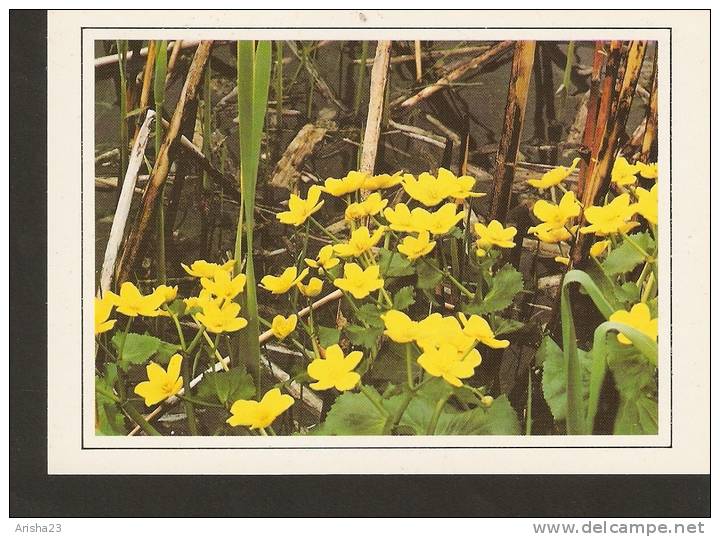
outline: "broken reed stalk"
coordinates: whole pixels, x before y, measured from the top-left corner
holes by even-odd
[[[469,72],[482,66],[495,59],[513,47],[513,41],[504,41],[495,45],[486,51],[469,61],[456,68],[433,84],[425,88],[413,96],[403,101],[400,105],[400,107],[406,108],[414,105],[441,90],[449,86],[454,82]]]
[[[421,40],[414,40],[415,58],[416,81],[420,82],[422,78],[422,55]]]
[[[297,399],[301,399],[318,417],[322,410],[322,400],[310,389],[303,386],[292,380],[287,386],[288,391]],[[297,314],[300,319],[304,318],[314,311],[341,298],[343,294],[342,290],[338,289],[302,309]],[[160,416],[181,400],[174,396],[169,398],[143,417],[147,422]],[[291,379],[287,373],[268,360],[264,359],[273,375],[282,382],[287,382]],[[259,345],[265,344],[274,337],[272,330],[267,330],[258,336]],[[191,388],[197,385],[202,379],[205,374],[200,374],[188,383]],[[220,371],[224,366],[220,363],[216,363],[209,371]],[[126,436],[133,436],[140,432],[141,428],[137,426]],[[226,366],[229,361],[227,357],[222,360]],[[184,395],[184,387],[178,394]]]
[[[657,140],[658,106],[658,74],[657,70],[658,54],[658,47],[656,43],[653,64],[652,84],[648,103],[648,107],[646,117],[645,130],[643,138],[639,160],[646,163],[653,159],[652,152]]]
[[[155,60],[157,49],[157,45],[156,41],[150,41],[148,47],[145,65],[143,70],[143,74],[141,90],[137,108],[142,112],[148,107],[151,85],[153,78],[153,72],[155,64]],[[133,136],[133,140],[137,136],[140,125],[138,120]],[[156,108],[156,112],[161,116],[162,112]]]
[[[490,219],[497,220],[504,224],[510,207],[515,168],[524,119],[536,45],[535,41],[517,41],[515,45],[504,122],[497,155],[490,215]]]
[[[591,171],[591,157],[594,157],[593,152],[593,142],[595,133],[600,93],[600,82],[602,69],[606,59],[605,45],[603,41],[596,41],[592,67],[589,95],[587,103],[587,112],[585,125],[582,138],[582,152],[584,156],[581,161],[578,172],[578,197],[581,198],[585,183],[586,175],[589,170]]]
[[[173,72],[180,52],[182,47],[183,40],[177,40],[168,45],[168,50],[172,50],[167,66],[166,79],[166,83],[168,82]]]
[[[101,273],[100,288],[102,294],[111,289],[112,281],[118,252],[124,234],[139,170],[144,160],[144,155],[149,138],[151,125],[155,119],[155,113],[152,109],[148,111],[132,149],[126,174],[122,184],[121,194],[114,214],[111,229],[106,247]]]
[[[450,49],[436,50],[429,50],[422,53],[422,59],[434,59],[460,55],[483,53],[491,47],[487,45],[481,45],[479,46],[475,46],[459,47]],[[409,54],[393,56],[390,61],[391,65],[416,61],[416,56],[414,52],[413,54]],[[373,59],[369,59],[365,62],[367,66],[371,66],[373,62]],[[355,64],[361,63],[360,59],[356,59],[351,62]]]
[[[375,165],[381,128],[385,90],[388,74],[389,63],[392,41],[386,40],[377,42],[375,57],[371,73],[369,98],[367,119],[363,139],[360,171],[369,174],[373,174]]]
[[[606,121],[602,124],[598,123],[596,133],[600,128],[604,132],[599,140],[599,149],[597,153],[597,163],[587,179],[582,193],[583,207],[588,207],[597,204],[609,190],[611,179],[611,174],[621,137],[625,132],[626,124],[632,102],[635,92],[647,46],[647,41],[631,41],[621,58],[621,67],[618,72],[615,89],[611,94],[611,103]],[[586,239],[584,235],[579,233],[571,251],[572,266],[579,267],[588,256],[591,241]]]
[[[117,281],[122,282],[126,281],[136,262],[149,229],[151,220],[154,214],[161,189],[167,179],[171,163],[169,154],[171,147],[176,142],[187,102],[194,98],[212,45],[212,41],[202,41],[198,46],[188,72],[187,77],[168,128],[166,136],[157,156],[142,203],[137,220],[126,242],[118,271]]]
[[[119,101],[120,123],[119,127],[120,133],[119,161],[118,178],[124,177],[127,163],[128,141],[127,118],[127,63],[126,59],[128,50],[128,44],[127,40],[116,40],[119,75],[119,86],[118,97]],[[120,181],[117,186],[117,200],[120,197],[123,185]]]

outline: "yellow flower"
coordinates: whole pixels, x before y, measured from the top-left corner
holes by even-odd
[[[383,174],[367,177],[363,186],[364,189],[373,191],[377,190],[390,188],[401,183],[403,179],[403,175],[402,172],[397,172],[391,175],[389,174]]]
[[[220,265],[202,260],[199,260],[192,263],[189,268],[187,265],[180,263],[183,268],[189,275],[200,278],[204,277],[207,278],[213,278],[216,272],[220,270],[230,272],[233,270],[235,264],[235,260],[230,260],[222,265]]]
[[[623,157],[618,157],[615,161],[611,173],[611,182],[621,186],[625,186],[635,184],[637,180],[636,174],[640,171],[637,165],[630,165],[628,161]]]
[[[135,386],[134,393],[144,398],[146,406],[151,406],[160,402],[178,393],[181,389],[183,385],[183,379],[180,375],[181,364],[183,357],[179,354],[174,354],[170,359],[167,370],[163,369],[158,363],[151,362],[147,365],[146,369],[148,381],[144,381]]]
[[[187,311],[194,308],[199,308],[202,310],[207,303],[214,303],[219,306],[223,299],[218,299],[213,297],[210,292],[205,289],[202,289],[197,297],[190,297],[184,300]]]
[[[437,179],[446,183],[450,192],[449,197],[459,200],[469,197],[481,197],[487,195],[484,193],[473,192],[472,189],[475,183],[475,179],[469,176],[463,176],[457,177],[450,171],[441,167],[438,171]]]
[[[309,188],[307,199],[304,200],[295,194],[291,194],[289,199],[288,206],[289,210],[284,212],[278,213],[276,216],[281,223],[294,225],[296,227],[304,223],[309,217],[320,209],[323,205],[325,201],[319,201],[322,190],[320,186],[314,185]]]
[[[297,286],[299,290],[304,296],[309,297],[314,297],[318,295],[322,292],[323,281],[315,277],[311,277],[307,285],[302,283],[298,281]]]
[[[329,178],[325,180],[322,190],[334,196],[339,197],[356,191],[362,188],[365,182],[368,178],[367,174],[357,171],[351,171],[342,179]]]
[[[238,316],[240,309],[240,305],[234,302],[228,302],[221,307],[214,302],[207,302],[203,304],[203,311],[197,314],[197,319],[205,326],[208,331],[213,333],[234,332],[243,328],[248,324],[247,320]]]
[[[364,270],[358,265],[354,263],[346,263],[344,266],[344,277],[335,279],[334,282],[335,286],[352,294],[355,298],[360,299],[367,297],[370,292],[383,288],[384,282],[383,278],[379,278],[379,266],[375,265],[371,265]]]
[[[473,349],[463,356],[459,356],[457,350],[454,346],[447,344],[443,344],[436,348],[429,348],[425,350],[417,360],[419,365],[429,374],[436,377],[441,377],[452,386],[461,387],[463,384],[461,380],[473,376],[474,370],[481,362],[481,357],[479,352],[475,349]]]
[[[353,203],[348,206],[345,212],[345,216],[346,220],[350,220],[357,219],[369,216],[373,216],[379,213],[387,206],[388,201],[382,198],[379,193],[376,192],[371,194],[363,201],[359,203]]]
[[[437,313],[433,313],[418,323],[418,335],[416,339],[419,347],[424,350],[438,348],[443,345],[450,345],[455,349],[459,357],[463,357],[467,352],[469,348],[473,347],[475,343],[475,339],[465,334],[458,320],[454,317],[444,317]]]
[[[407,343],[413,341],[417,338],[419,329],[419,324],[411,319],[403,312],[396,310],[390,310],[380,316],[384,322],[386,329],[384,332],[390,339],[398,343]]]
[[[339,264],[340,260],[334,256],[333,258],[334,249],[332,245],[325,245],[319,252],[316,260],[306,258],[305,262],[309,267],[316,268],[323,270],[328,270]]]
[[[124,282],[121,287],[119,295],[109,294],[109,299],[116,307],[118,312],[130,317],[135,317],[139,315],[149,317],[153,317],[167,315],[167,313],[159,309],[165,302],[164,294],[155,292],[146,296],[142,295],[132,282]]]
[[[478,256],[483,256],[490,247],[495,246],[502,248],[511,248],[515,246],[513,239],[517,232],[516,227],[510,227],[504,228],[501,223],[496,220],[492,220],[487,226],[481,223],[476,223],[474,227],[475,232],[478,237],[476,243]]]
[[[456,212],[457,206],[455,203],[447,203],[435,212],[430,212],[422,208],[417,208],[412,211],[413,220],[417,221],[416,227],[424,229],[435,235],[440,235],[448,233],[453,227],[465,217],[465,211]]]
[[[658,167],[657,163],[647,163],[637,162],[636,165],[638,169],[640,174],[643,178],[650,179],[658,179]]]
[[[325,350],[325,359],[317,358],[308,365],[307,372],[309,376],[317,381],[309,385],[309,387],[317,390],[326,390],[334,387],[340,391],[350,390],[356,386],[360,380],[360,375],[353,371],[361,361],[363,356],[361,352],[357,351],[351,352],[345,357],[343,352],[339,345],[336,344],[329,347]]]
[[[386,208],[383,213],[389,224],[390,229],[400,232],[420,232],[422,229],[415,220],[413,215],[405,203],[399,203],[393,208]]]
[[[598,257],[602,255],[606,250],[610,243],[610,240],[601,240],[603,241],[598,241],[593,244],[590,249],[590,255],[593,257]]]
[[[544,200],[538,200],[533,207],[533,212],[538,219],[545,223],[551,224],[558,227],[564,226],[567,221],[580,215],[581,205],[576,199],[574,192],[568,191],[563,196],[559,204],[555,204]]]
[[[580,158],[575,158],[569,168],[562,166],[557,167],[547,172],[539,179],[530,179],[526,182],[532,186],[539,189],[546,189],[561,183],[570,176],[577,167],[580,161]]]
[[[169,303],[175,300],[177,296],[178,290],[178,286],[173,287],[162,284],[155,288],[154,293],[162,295],[165,303]]]
[[[630,198],[629,194],[625,193],[616,197],[608,204],[602,207],[594,206],[588,207],[585,211],[585,218],[591,225],[581,228],[579,233],[594,233],[599,236],[604,236],[615,233],[625,233],[637,225],[638,223],[629,221],[635,213],[634,207],[630,205]]]
[[[500,348],[505,348],[509,346],[509,340],[497,340],[489,324],[485,319],[478,315],[471,315],[469,319],[461,312],[459,316],[464,328],[463,333],[468,336],[491,348],[497,349]]]
[[[417,178],[410,174],[405,174],[402,186],[411,197],[430,207],[434,206],[448,198],[461,199],[483,196],[485,194],[472,192],[472,188],[475,182],[474,178],[467,176],[457,177],[447,169],[439,168],[437,178],[426,172],[421,173]]]
[[[282,294],[288,291],[304,278],[308,274],[309,270],[306,268],[298,276],[296,267],[292,266],[284,270],[280,276],[265,275],[262,279],[259,285],[274,294]]]
[[[294,404],[294,400],[290,395],[282,394],[278,388],[273,388],[266,393],[260,401],[248,400],[238,400],[233,403],[230,410],[232,416],[225,421],[232,426],[245,426],[251,429],[264,429],[272,424],[276,418]]]
[[[293,314],[286,318],[281,315],[276,315],[273,319],[271,327],[271,331],[275,337],[281,340],[285,338],[294,331],[297,325],[297,315]]]
[[[113,308],[113,301],[111,292],[106,292],[103,298],[94,297],[94,315],[95,335],[109,331],[114,327],[116,320],[108,320]]]
[[[406,236],[397,248],[399,252],[405,255],[411,261],[424,256],[431,252],[436,245],[436,241],[430,241],[428,231],[421,231],[417,238],[412,236]]]
[[[640,187],[636,188],[635,193],[639,201],[632,206],[636,212],[645,218],[650,223],[657,226],[658,220],[658,209],[657,184],[652,187],[650,191]]]
[[[243,274],[239,274],[233,278],[225,271],[217,271],[213,279],[205,278],[201,278],[201,284],[203,288],[216,297],[227,300],[231,300],[243,291],[246,281],[246,276]]]
[[[542,224],[528,228],[528,232],[533,234],[542,242],[553,244],[566,241],[572,237],[571,232],[565,227],[547,223],[540,223]],[[574,226],[570,229],[574,232],[578,226]]]
[[[355,257],[359,256],[373,247],[379,242],[383,235],[386,229],[383,225],[371,235],[367,226],[362,226],[352,232],[351,236],[348,242],[339,244],[334,246],[335,253],[341,257]]]
[[[654,341],[657,341],[658,331],[658,319],[652,319],[650,311],[648,307],[645,303],[638,303],[633,306],[629,312],[624,310],[619,310],[613,313],[609,318],[610,321],[624,324],[636,329],[647,336]],[[620,343],[626,345],[632,345],[631,340],[621,333],[616,336]]]

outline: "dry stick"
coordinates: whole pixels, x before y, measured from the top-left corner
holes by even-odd
[[[166,79],[166,83],[169,81],[176,64],[179,53],[182,48],[183,40],[178,40],[168,45],[169,51],[172,46],[172,51],[168,63],[167,68]]]
[[[118,61],[118,55],[116,54],[106,56],[97,58],[94,61],[94,65],[96,69],[110,66],[116,64]],[[192,48],[197,46],[202,42],[196,40],[192,41],[177,41],[168,45],[168,51],[173,50],[177,46],[178,49],[183,49]],[[148,47],[140,49],[140,57],[146,57],[148,54]],[[133,51],[128,51],[125,58],[128,60],[132,59],[133,55]],[[175,44],[179,42],[179,46]]]
[[[657,125],[658,119],[657,108],[658,104],[657,87],[658,83],[657,62],[657,44],[655,50],[655,54],[653,62],[653,80],[649,98],[645,129],[639,160],[647,163],[650,158],[650,153],[657,137]]]
[[[303,387],[293,381],[288,387],[288,391],[296,398],[302,398],[302,401],[311,409],[320,414],[322,410],[322,402],[312,390]],[[310,314],[310,312],[318,309],[341,298],[344,293],[338,289],[299,311],[297,315],[300,319]],[[145,416],[145,420],[151,420],[162,414],[179,401],[178,397],[171,397]],[[265,365],[268,367],[275,377],[284,382],[290,379],[289,375],[269,360],[265,359]],[[268,330],[259,335],[259,341],[261,345],[273,338],[272,330]],[[202,373],[190,381],[190,388],[196,385],[204,378]],[[140,431],[140,427],[136,426],[127,436],[133,436]],[[222,363],[216,363],[211,371],[219,371],[222,367]],[[179,392],[180,396],[184,393],[184,389]],[[223,361],[229,361],[229,358],[223,358]]]
[[[142,85],[139,102],[137,108],[143,112],[148,106],[151,85],[156,55],[156,41],[151,40],[149,44],[143,75]],[[133,136],[133,140],[138,136],[140,125],[138,122]]]
[[[497,220],[504,224],[510,208],[512,189],[515,172],[515,168],[524,119],[526,105],[535,52],[535,41],[516,41],[513,56],[512,69],[508,92],[504,123],[497,155],[491,209],[491,219]]]
[[[146,117],[140,129],[133,146],[118,203],[114,216],[102,267],[100,282],[100,289],[103,294],[110,289],[118,252],[122,241],[136,183],[138,172],[142,164],[145,151],[149,138],[151,126],[155,118],[154,110],[148,110]]]
[[[434,84],[427,87],[422,90],[415,95],[402,102],[400,106],[405,108],[413,106],[437,92],[447,87],[470,71],[478,68],[496,58],[512,48],[514,41],[502,41],[478,56],[454,69],[449,73],[440,79]]]
[[[348,113],[349,111],[348,107],[341,101],[337,97],[334,92],[321,75],[309,57],[303,57],[297,49],[295,43],[291,41],[287,41],[288,46],[294,55],[302,62],[305,69],[311,77],[318,90],[325,99],[329,100],[344,113]]]
[[[416,81],[420,82],[422,78],[422,55],[421,40],[414,40],[415,56]]]
[[[468,54],[475,54],[485,52],[491,47],[487,45],[483,45],[481,46],[475,46],[461,47],[453,49],[441,50],[433,50],[421,53],[422,58],[426,59],[443,58],[449,56],[454,56]],[[393,56],[390,61],[392,65],[400,63],[412,62],[416,61],[416,54],[408,54],[404,55]],[[366,66],[371,66],[375,60],[372,59],[366,59]],[[351,62],[357,65],[361,63],[361,59],[355,59]]]
[[[212,41],[202,41],[198,46],[163,142],[156,158],[156,163],[152,171],[138,217],[126,243],[120,262],[117,281],[122,282],[127,280],[138,256],[152,220],[159,196],[168,174],[170,167],[169,150],[178,137],[180,127],[187,102],[193,99],[202,76],[203,70],[210,53]]]
[[[367,118],[363,141],[360,171],[369,174],[373,174],[374,170],[381,127],[381,123],[390,56],[391,41],[378,41],[370,79],[370,93]]]
[[[578,195],[581,199],[585,184],[586,174],[592,168],[589,168],[593,147],[593,142],[596,126],[600,94],[600,78],[602,68],[605,62],[606,54],[603,41],[596,41],[592,69],[589,94],[587,105],[587,112],[585,126],[582,139],[584,157],[581,162],[578,173]]]

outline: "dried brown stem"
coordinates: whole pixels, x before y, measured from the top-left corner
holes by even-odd
[[[360,171],[370,174],[374,172],[376,158],[381,127],[381,123],[390,56],[391,41],[379,41],[376,48],[376,52],[371,73],[370,88],[370,94],[366,124],[363,142]]]

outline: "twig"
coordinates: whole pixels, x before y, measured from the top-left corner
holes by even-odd
[[[375,59],[371,73],[370,86],[370,93],[366,125],[363,142],[360,171],[371,175],[374,171],[380,133],[386,82],[387,80],[391,45],[391,41],[386,40],[377,42]]]
[[[316,67],[308,57],[303,57],[297,49],[295,43],[291,41],[287,41],[288,46],[294,55],[302,62],[303,66],[313,80],[315,85],[324,98],[329,100],[344,113],[348,113],[349,111],[348,107],[341,101],[337,97],[334,92],[320,74]]]
[[[100,288],[103,293],[110,289],[118,252],[124,234],[139,170],[142,165],[145,151],[149,138],[151,125],[155,119],[155,114],[154,110],[148,110],[146,117],[140,129],[132,149],[120,196],[113,220],[102,267],[100,282]]]
[[[113,54],[107,56],[96,58],[94,61],[94,65],[96,69],[105,67],[116,64],[119,58],[117,54]],[[180,43],[178,49],[194,48],[202,42],[197,40],[195,41],[178,41],[168,44],[168,51],[175,49],[176,43]],[[140,56],[145,58],[148,54],[148,47],[140,49]],[[126,59],[129,60],[133,58],[133,51],[129,51],[126,55]]]

